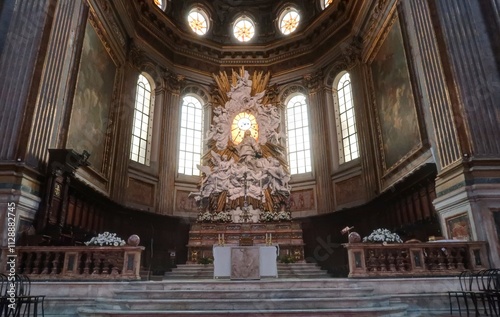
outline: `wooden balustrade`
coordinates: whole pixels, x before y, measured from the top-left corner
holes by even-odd
[[[489,263],[487,255],[487,244],[483,241],[468,242],[464,241],[454,242],[441,242],[437,241],[424,243],[397,243],[384,245],[380,243],[356,243],[344,244],[348,251],[349,267],[349,277],[393,277],[457,275],[465,269],[475,271],[489,268]]]
[[[16,273],[26,275],[31,279],[45,280],[52,279],[97,280],[133,280],[140,279],[139,275],[141,260],[141,254],[145,247],[138,246],[105,246],[101,247],[93,246],[20,246],[15,248],[16,254]],[[7,249],[2,249],[2,253],[0,259],[0,273],[7,273]],[[10,253],[8,259],[12,259]]]

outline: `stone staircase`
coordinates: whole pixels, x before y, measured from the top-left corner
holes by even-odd
[[[278,263],[278,278],[299,278],[303,279],[314,278],[326,278],[330,276],[326,271],[321,269],[316,263]],[[169,280],[172,279],[213,279],[213,275],[214,269],[213,265],[191,264],[183,264],[179,265],[170,272],[165,272],[164,278]]]
[[[207,317],[234,316],[273,316],[355,316],[359,317],[386,316],[408,316],[406,304],[391,302],[391,296],[374,294],[372,288],[359,287],[354,283],[338,285],[335,279],[301,279],[287,278],[246,281],[214,280],[168,280],[138,284],[132,289],[115,290],[113,298],[97,299],[92,307],[83,307],[78,309],[78,316],[139,316],[143,317],[158,316],[178,317],[183,316],[203,316]]]
[[[453,316],[449,311],[448,291],[460,289],[458,277],[436,277],[434,278],[390,278],[368,279],[344,278],[273,278],[254,280],[174,279],[139,281],[36,281],[32,283],[32,294],[45,295],[45,317],[110,316],[136,316],[140,317],[159,316],[236,316],[260,316],[264,317],[287,316],[366,316],[445,317],[458,316],[457,307],[455,302]]]

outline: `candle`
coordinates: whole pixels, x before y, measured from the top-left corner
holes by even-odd
[[[218,234],[218,243],[220,246],[221,242],[221,236],[222,235]]]
[[[272,233],[270,233],[269,236],[269,244],[272,244]]]

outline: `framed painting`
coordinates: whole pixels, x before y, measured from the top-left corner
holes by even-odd
[[[109,118],[113,95],[115,76],[117,71],[116,66],[98,35],[92,24],[88,21],[86,26],[74,99],[68,135],[67,148],[71,148],[80,153],[85,150],[90,153],[89,161],[95,170],[102,171],[105,153],[106,139],[109,122]]]
[[[471,228],[468,213],[463,213],[446,219],[446,226],[448,234],[449,239],[461,240],[465,240],[470,241],[472,238]]]
[[[401,27],[397,14],[395,13],[380,39],[374,52],[374,56],[370,64],[370,69],[378,130],[383,169],[386,173],[399,165],[406,159],[422,147],[422,143],[416,106],[407,57],[406,56]]]

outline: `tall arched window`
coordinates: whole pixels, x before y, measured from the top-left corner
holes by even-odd
[[[187,95],[182,98],[181,115],[181,123],[179,147],[179,152],[178,173],[188,175],[199,175],[199,171],[196,165],[201,164],[201,159],[203,148],[202,144],[203,128],[203,108],[200,99],[193,95]]]
[[[151,144],[153,113],[153,100],[151,92],[152,91],[150,81],[145,76],[140,74],[137,83],[134,114],[132,132],[131,146],[130,159],[134,161],[145,165],[149,165],[150,161]]]
[[[287,129],[288,151],[289,166],[291,175],[312,172],[311,156],[310,139],[309,129],[308,110],[305,96],[301,94],[296,94],[291,97],[286,104],[286,117]]]
[[[342,72],[337,76],[338,81],[334,90],[336,93],[336,97],[337,129],[339,144],[339,156],[340,164],[353,160],[359,157],[359,153],[356,123],[350,76],[348,72]]]

